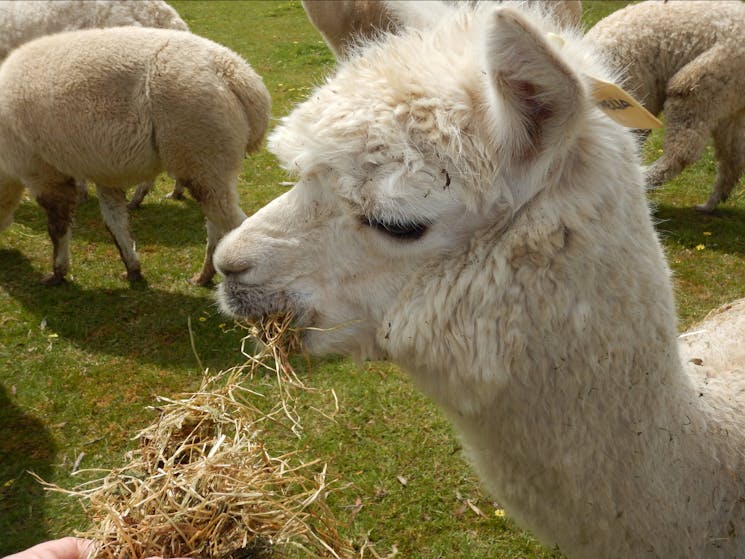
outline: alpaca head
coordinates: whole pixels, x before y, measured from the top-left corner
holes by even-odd
[[[218,294],[222,310],[235,316],[252,317],[277,312],[292,312],[300,326],[308,326],[304,340],[312,353],[344,353],[369,359],[391,356],[387,341],[388,314],[411,282],[444,281],[437,265],[467,252],[477,237],[500,231],[524,205],[565,178],[568,156],[584,127],[597,126],[613,131],[588,98],[585,72],[603,75],[571,34],[558,41],[550,34],[562,32],[537,11],[522,11],[490,5],[454,6],[429,2],[390,4],[401,30],[364,47],[340,64],[339,71],[288,116],[271,135],[268,146],[297,181],[293,188],[266,206],[225,237],[214,256],[217,268],[225,277]]]

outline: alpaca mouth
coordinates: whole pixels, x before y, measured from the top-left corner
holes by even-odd
[[[293,315],[295,326],[306,326],[309,313],[305,312],[301,305],[297,302],[297,297],[288,292],[271,290],[263,286],[255,285],[247,285],[227,277],[220,284],[217,289],[216,298],[221,312],[236,319],[257,320],[274,315]]]
[[[300,296],[292,292],[283,290],[273,290],[265,286],[244,284],[228,276],[223,279],[216,291],[216,299],[222,313],[236,319],[256,323],[266,320],[282,323],[287,318],[297,337],[298,348],[311,354],[321,355],[331,353],[357,353],[346,344],[338,346],[333,342],[349,323],[336,328],[324,328],[320,326],[322,320],[317,310],[302,304]],[[351,321],[355,324],[359,321]]]

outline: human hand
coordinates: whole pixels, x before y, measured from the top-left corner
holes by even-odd
[[[66,537],[60,539],[44,542],[25,550],[8,556],[4,559],[87,559],[89,554],[92,549],[93,541],[71,537]]]

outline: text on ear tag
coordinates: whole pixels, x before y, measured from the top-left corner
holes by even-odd
[[[617,85],[589,76],[591,86],[591,94],[599,109],[601,110],[613,120],[626,127],[638,129],[655,129],[663,126],[659,120],[630,95]]]

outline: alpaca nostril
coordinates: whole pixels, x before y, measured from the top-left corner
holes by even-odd
[[[220,244],[217,248],[213,257],[213,263],[217,272],[226,277],[238,275],[250,271],[253,267],[251,259],[247,257],[239,251],[228,249],[228,245]]]
[[[249,263],[236,258],[235,260],[229,259],[215,259],[215,268],[220,274],[226,277],[234,276],[248,272],[252,269],[252,265]]]

